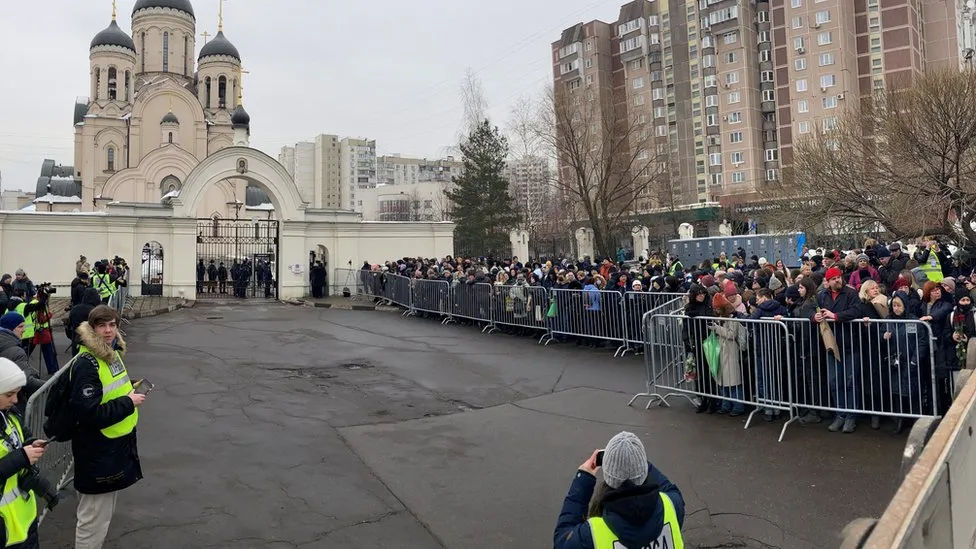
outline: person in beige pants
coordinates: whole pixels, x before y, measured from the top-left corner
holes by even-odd
[[[120,491],[138,482],[142,476],[136,441],[136,428],[139,414],[138,409],[146,397],[136,391],[122,360],[125,344],[117,330],[119,318],[116,310],[103,304],[92,310],[87,321],[76,329],[80,344],[79,354],[71,370],[71,408],[78,422],[77,429],[72,438],[72,450],[75,461],[74,485],[79,495],[75,549],[100,549],[105,541]]]

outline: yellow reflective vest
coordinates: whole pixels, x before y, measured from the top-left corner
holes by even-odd
[[[928,259],[926,262],[919,265],[921,271],[925,273],[928,280],[939,284],[944,278],[942,271],[941,263],[938,255],[934,249],[930,249]]]
[[[664,522],[662,531],[655,543],[649,545],[657,549],[683,549],[684,547],[676,512],[673,504],[670,499],[665,493],[661,492],[660,494],[664,508]],[[595,549],[618,549],[623,546],[618,543],[618,538],[609,528],[602,517],[593,517],[588,520]]]
[[[27,303],[22,301],[15,309],[17,313],[24,317],[25,321],[24,322],[25,328],[21,339],[32,339],[35,331],[34,322],[34,314],[28,315],[24,314]]]
[[[86,346],[82,345],[79,348],[79,353],[86,353],[90,355],[97,361],[99,380],[102,386],[102,396],[99,404],[104,404],[115,399],[125,397],[134,390],[120,355],[116,351],[115,359],[111,364],[97,357]],[[130,415],[118,422],[101,430],[102,434],[108,438],[113,439],[128,435],[135,429],[138,421],[138,409],[134,409]]]
[[[36,519],[37,513],[37,506],[34,491],[22,492],[18,485],[20,474],[16,474],[7,479],[0,497],[0,512],[6,532],[5,546],[9,546],[22,543],[27,539],[29,529]],[[11,452],[18,451],[23,447],[24,435],[20,422],[14,415],[7,413],[2,413],[5,424],[3,441],[0,445],[0,460]]]
[[[93,287],[98,290],[101,298],[106,299],[116,292],[116,284],[111,281],[110,275],[106,273],[107,274],[96,274],[93,278]]]

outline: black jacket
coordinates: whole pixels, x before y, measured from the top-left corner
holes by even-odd
[[[38,371],[30,366],[26,352],[21,345],[21,340],[11,331],[4,329],[0,329],[0,357],[9,359],[20,367],[25,373],[27,380],[27,384],[21,390],[18,395],[17,411],[22,412],[25,410],[27,399],[43,385],[44,381],[40,379]]]
[[[847,322],[861,317],[861,301],[857,291],[845,284],[836,296],[827,288],[821,290],[817,296],[817,303],[819,307],[833,312],[837,315],[836,323]],[[831,325],[839,347],[852,348],[856,342],[846,335],[853,333],[851,329]]]
[[[4,485],[11,477],[25,473],[30,466],[30,462],[22,446],[34,440],[28,427],[19,413],[13,409],[2,413],[5,417],[0,420],[0,429],[6,429],[5,423],[12,416],[16,416],[21,426],[24,438],[20,443],[22,447],[5,455],[0,461],[0,486]],[[28,528],[28,538],[22,543],[10,547],[38,547],[37,526],[37,520]],[[7,537],[4,521],[0,521],[0,540],[6,541]]]
[[[88,317],[92,309],[101,304],[101,299],[98,290],[91,288],[86,288],[80,302],[72,307],[65,325],[65,333],[69,340],[76,345],[76,328],[88,320]]]
[[[79,493],[90,494],[109,493],[127,488],[143,477],[137,449],[136,431],[119,438],[109,439],[99,431],[122,420],[131,414],[135,408],[131,399],[127,395],[101,404],[102,386],[98,376],[98,366],[94,356],[80,355],[72,367],[70,405],[79,422],[78,431],[72,439],[72,450],[75,460],[75,471],[74,486]],[[80,342],[90,349],[98,358],[112,363],[115,359],[115,349],[124,354],[125,344],[120,335],[114,349],[102,341],[86,321],[80,325],[77,330]]]
[[[72,307],[82,302],[82,298],[86,290],[89,286],[80,279],[76,277],[71,283],[70,290],[70,304]]]

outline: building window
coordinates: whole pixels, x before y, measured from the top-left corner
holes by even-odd
[[[169,33],[164,31],[163,36],[163,72],[169,72]]]
[[[718,95],[709,95],[705,97],[705,107],[717,107],[719,102],[718,101]]]
[[[802,16],[793,16],[791,22],[791,27],[794,29],[798,29],[802,27],[803,25],[803,20]]]
[[[656,26],[659,24],[658,21],[658,16],[656,15],[652,15],[648,17],[648,25],[651,26]]]
[[[809,112],[809,105],[807,100],[801,100],[797,102],[797,112],[800,113],[805,113]]]
[[[729,122],[733,124],[742,122],[742,116],[740,111],[736,111],[729,114]]]
[[[146,32],[141,32],[140,44],[141,52],[140,56],[141,66],[141,72],[145,72],[146,52]]]
[[[836,117],[827,117],[823,119],[822,126],[824,132],[835,130],[838,126]]]
[[[771,41],[770,40],[770,35],[769,31],[760,31],[758,34],[758,43],[762,43]]]
[[[115,151],[114,147],[109,147],[107,150],[107,171],[111,172],[115,172]]]
[[[709,166],[721,166],[721,153],[709,153]]]
[[[708,126],[717,126],[718,124],[718,115],[716,114],[708,114],[706,117],[706,122]]]
[[[722,185],[723,181],[723,174],[719,173],[715,173],[717,174],[711,174],[711,184],[714,185]]]
[[[822,88],[828,88],[833,87],[836,83],[836,79],[834,74],[822,75],[820,83]]]
[[[838,104],[838,100],[836,95],[830,95],[823,98],[822,102],[824,109],[832,109],[836,108]]]
[[[775,101],[775,91],[771,89],[767,90],[762,90],[762,99],[764,102]]]
[[[739,80],[739,74],[737,71],[733,71],[726,74],[726,84],[733,84],[738,82]]]
[[[731,33],[727,33],[723,35],[723,43],[727,45],[732,44],[737,42],[737,35],[736,31]]]
[[[168,132],[168,143],[171,144],[173,143],[173,132]]]
[[[108,100],[117,100],[117,69],[111,66],[108,70]]]
[[[818,33],[818,45],[827,45],[832,43],[832,33],[829,31],[825,32]]]
[[[587,68],[591,68],[593,63],[591,58],[589,58],[584,61],[584,67]]]
[[[644,64],[644,62],[643,58],[632,60],[629,64],[630,69],[635,70],[642,68],[643,68]]]
[[[791,7],[794,8],[798,8],[802,6],[802,0],[791,0]]]
[[[768,11],[759,11],[757,15],[758,19],[758,22],[764,23],[769,21],[769,16]]]
[[[735,63],[736,61],[736,53],[734,52],[730,52],[725,54],[725,62],[728,63]]]
[[[593,47],[593,45],[592,41],[587,41],[584,46],[584,50],[587,51],[592,51]]]
[[[645,99],[643,95],[636,95],[634,98],[634,105],[636,106],[640,106],[645,104]]]
[[[874,16],[869,18],[869,31],[878,31],[880,28],[880,17]]]
[[[834,57],[832,53],[822,53],[819,58],[819,66],[828,66],[834,64]]]
[[[773,79],[774,75],[773,71],[761,71],[761,82],[773,82]]]
[[[733,104],[741,102],[741,94],[739,91],[735,91],[729,93],[727,97],[727,104]]]
[[[131,72],[126,70],[125,75],[125,80],[124,84],[125,88],[125,101],[131,101]]]
[[[100,97],[101,69],[96,67],[95,69],[95,82],[94,99],[97,101]]]
[[[819,25],[824,24],[830,22],[830,14],[829,10],[823,10],[816,13],[816,24]]]
[[[765,159],[769,162],[778,160],[778,149],[765,149]]]
[[[766,180],[769,181],[774,181],[778,180],[778,171],[774,169],[770,169],[766,170]]]
[[[732,182],[735,183],[744,183],[745,181],[745,173],[741,171],[737,171],[732,173]]]
[[[218,108],[225,109],[227,104],[226,102],[227,86],[227,81],[225,76],[220,76],[218,80]]]
[[[796,50],[800,52],[804,51],[805,44],[804,39],[803,37],[795,37],[793,43],[795,51]]]
[[[634,79],[633,80],[633,89],[640,89],[644,87],[644,84],[643,77],[639,77]]]
[[[881,38],[871,38],[870,44],[872,53],[877,53],[881,52],[882,47],[881,46]]]
[[[567,83],[567,85],[568,89],[573,90],[580,88],[582,84],[580,80],[579,79],[575,79]]]
[[[759,53],[759,61],[762,62],[766,62],[770,61],[771,56],[770,55],[770,50],[761,50]]]
[[[730,157],[731,162],[735,167],[744,163],[744,156],[743,152],[731,152]]]
[[[211,99],[212,88],[212,84],[211,77],[207,76],[205,82],[205,98],[204,103],[207,109],[212,108]]]
[[[806,134],[810,133],[810,126],[808,121],[803,121],[798,123],[798,133],[801,134]]]
[[[794,69],[798,71],[805,70],[806,68],[806,59],[804,58],[798,58],[794,60]]]
[[[807,80],[805,79],[798,79],[795,84],[795,88],[797,92],[802,92],[807,91],[808,87],[807,86]]]
[[[585,80],[586,84],[592,84],[593,82],[593,75],[591,74],[587,75],[586,74]]]
[[[743,140],[743,132],[741,131],[735,131],[730,133],[730,142],[734,144],[735,143],[741,143]]]

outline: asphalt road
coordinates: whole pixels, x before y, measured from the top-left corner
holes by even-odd
[[[627,428],[643,438],[651,460],[681,488],[687,503],[685,534],[687,547],[777,547],[787,549],[837,547],[841,528],[856,517],[879,515],[896,488],[903,439],[863,427],[854,435],[830,434],[825,427],[791,426],[783,443],[776,442],[780,426],[761,423],[743,431],[744,419],[694,414],[690,406],[676,401],[674,408],[627,408],[630,395],[644,387],[644,369],[639,358],[612,359],[607,351],[537,345],[534,341],[385,312],[314,309],[275,304],[252,304],[236,306],[207,305],[134,322],[128,329],[130,374],[151,379],[157,386],[140,413],[139,444],[146,479],[122,494],[106,548],[345,548],[450,549],[551,547],[553,525],[576,467],[615,433]],[[71,497],[41,526],[44,548],[71,547],[75,498]]]

